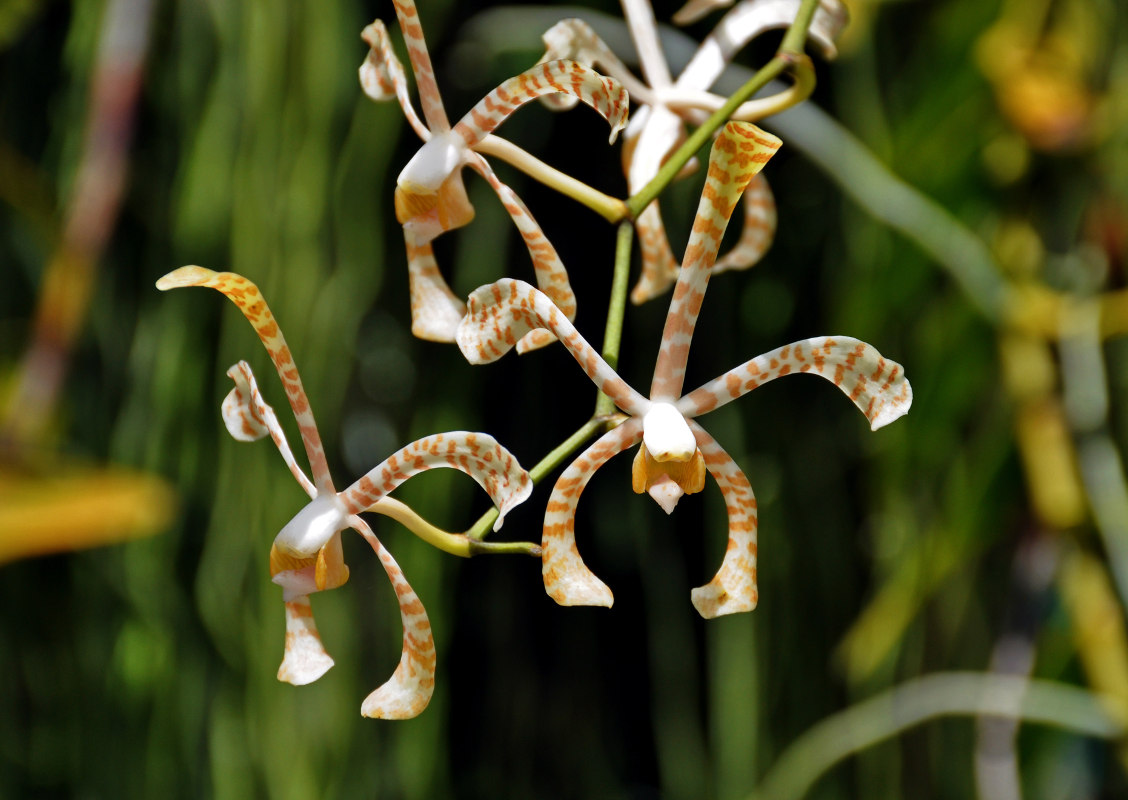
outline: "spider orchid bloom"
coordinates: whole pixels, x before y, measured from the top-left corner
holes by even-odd
[[[285,654],[277,678],[297,686],[313,682],[335,663],[323,647],[313,616],[308,595],[345,584],[349,573],[343,558],[340,533],[349,527],[357,531],[375,551],[397,595],[403,629],[402,656],[392,677],[367,697],[362,706],[363,716],[393,719],[413,718],[427,706],[433,690],[436,658],[430,623],[426,611],[397,564],[359,514],[390,500],[385,496],[411,476],[430,468],[451,467],[470,475],[487,491],[501,512],[494,529],[498,528],[507,511],[527,498],[533,486],[527,472],[492,437],[479,433],[457,432],[433,435],[411,443],[341,492],[335,490],[317,428],[299,374],[282,333],[257,286],[240,275],[189,266],[171,272],[156,283],[160,290],[199,285],[216,289],[231,299],[254,327],[277,369],[296,419],[313,475],[311,482],[296,461],[273,409],[263,400],[249,365],[241,360],[227,372],[236,385],[223,401],[222,414],[228,431],[239,441],[254,441],[270,435],[290,470],[311,499],[275,537],[270,556],[271,579],[282,587],[286,618]]]
[[[544,34],[545,59],[571,58],[595,66],[621,81],[633,98],[641,103],[624,134],[623,163],[631,195],[637,193],[656,175],[664,162],[685,138],[684,120],[699,123],[724,103],[726,99],[708,91],[741,48],[767,30],[790,25],[798,9],[799,0],[744,0],[725,16],[702,44],[676,80],[672,77],[659,41],[655,20],[649,4],[638,0],[624,0],[623,6],[646,82],[635,77],[586,23],[578,19],[563,20]],[[742,234],[732,249],[717,260],[713,272],[749,268],[758,262],[770,247],[778,221],[774,200],[766,179],[757,174],[745,192]],[[636,219],[642,259],[641,278],[630,294],[632,302],[640,304],[665,292],[677,277],[677,264],[667,237],[656,199]],[[822,0],[808,33],[828,60],[836,56],[835,40],[849,17],[840,0]],[[738,120],[757,120],[770,111],[763,101],[753,100],[742,105],[732,116]],[[542,101],[556,109],[569,107],[570,99],[553,96]],[[721,0],[701,4],[700,15],[715,7],[727,4]],[[695,10],[691,2],[680,14]]]
[[[669,514],[683,494],[702,490],[706,472],[716,480],[728,507],[729,541],[721,568],[707,585],[692,590],[691,601],[705,618],[749,610],[756,606],[756,501],[749,482],[735,462],[695,419],[782,375],[807,372],[825,377],[841,389],[877,430],[908,412],[913,393],[900,365],[883,358],[872,346],[851,338],[836,336],[802,340],[752,359],[687,394],[680,395],[691,338],[723,232],[743,189],[779,146],[779,140],[748,123],[729,122],[712,147],[707,178],[668,313],[649,398],[630,388],[541,293],[521,281],[503,280],[476,290],[469,299],[470,314],[459,329],[459,347],[471,363],[486,363],[501,357],[524,331],[539,325],[554,331],[592,380],[631,418],[601,437],[562,472],[548,501],[542,536],[542,571],[546,592],[561,605],[612,605],[612,591],[583,564],[574,539],[574,516],[579,497],[594,472],[612,457],[642,440],[631,474],[635,493],[647,492]]]
[[[396,218],[403,226],[408,257],[413,333],[423,339],[451,342],[466,310],[463,302],[455,296],[439,272],[430,243],[440,234],[468,224],[474,216],[460,173],[467,166],[488,180],[517,227],[532,259],[538,285],[573,320],[577,303],[561,259],[523,202],[497,176],[477,149],[488,143],[504,143],[491,133],[520,106],[544,95],[563,93],[590,106],[611,124],[611,143],[626,123],[629,101],[621,85],[574,61],[562,60],[541,64],[501,84],[452,127],[446,116],[413,0],[396,0],[395,6],[417,82],[425,123],[416,115],[407,92],[404,69],[391,48],[387,30],[379,19],[366,27],[361,37],[371,46],[366,60],[360,68],[360,81],[367,95],[377,102],[396,96],[408,121],[424,143],[398,176],[395,197]],[[520,353],[552,342],[546,330],[532,333],[517,346]]]

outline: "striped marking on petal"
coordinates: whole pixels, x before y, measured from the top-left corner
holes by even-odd
[[[432,133],[442,133],[450,130],[450,124],[445,112],[414,0],[394,0],[394,5],[415,77],[424,116]]]
[[[691,591],[692,603],[702,617],[709,619],[724,615],[750,611],[755,608],[758,600],[757,579],[757,503],[749,481],[735,462],[699,424],[689,421],[707,469],[718,484],[726,504],[729,526],[727,547],[721,567],[709,583]]]
[[[711,148],[707,177],[668,313],[651,388],[651,399],[672,402],[680,395],[691,339],[723,233],[737,201],[752,178],[774,154],[781,144],[779,139],[749,123],[728,122]]]
[[[678,266],[669,244],[659,210],[658,202],[654,200],[638,217],[635,224],[639,237],[641,256],[641,273],[637,283],[630,293],[630,301],[637,305],[645,302],[666,292],[677,279]]]
[[[593,474],[612,457],[642,439],[642,419],[635,418],[606,433],[567,467],[556,482],[547,504],[542,537],[542,576],[547,594],[558,604],[567,606],[580,605],[612,607],[613,599],[612,591],[586,567],[575,543],[575,513],[580,495]]]
[[[531,257],[538,286],[570,321],[576,318],[576,299],[565,268],[557,252],[524,203],[507,185],[501,182],[484,158],[475,153],[470,156],[468,165],[484,177],[498,196],[517,228]],[[555,337],[545,329],[531,331],[517,343],[517,353],[524,353],[555,341]]]
[[[435,468],[453,468],[467,474],[487,491],[500,513],[493,530],[501,527],[507,512],[528,498],[532,490],[531,478],[513,455],[488,434],[459,431],[427,436],[408,445],[373,469],[339,495],[349,513],[354,515],[368,508],[416,473]]]
[[[740,397],[764,383],[788,374],[811,373],[832,381],[870,421],[871,429],[875,430],[894,421],[908,412],[912,401],[912,390],[901,365],[885,358],[872,346],[851,337],[832,336],[807,339],[777,349],[752,359],[688,394],[676,403],[675,407],[688,417],[696,417]]]
[[[578,99],[600,114],[611,126],[610,142],[614,142],[620,130],[625,126],[629,109],[629,101],[626,91],[616,79],[603,76],[583,64],[569,60],[557,60],[539,64],[515,77],[508,79],[484,98],[459,121],[453,130],[465,140],[468,147],[473,147],[496,128],[519,107],[540,97],[556,93],[563,93]]]
[[[321,491],[334,491],[321,439],[296,365],[279,326],[257,286],[245,277],[231,272],[217,272],[197,266],[186,266],[169,273],[156,282],[158,290],[196,286],[212,288],[222,293],[237,306],[254,328],[275,366],[298,424],[316,485]]]
[[[294,477],[311,498],[316,495],[316,488],[297,463],[284,432],[271,406],[263,400],[251,368],[247,362],[241,360],[226,372],[236,385],[223,401],[221,412],[226,426],[230,434],[238,441],[254,441],[269,434]]]
[[[744,194],[744,217],[740,238],[733,248],[718,259],[712,269],[713,275],[729,270],[747,269],[759,262],[771,246],[777,227],[778,216],[775,202],[766,178],[760,173],[753,178]]]
[[[631,95],[646,88],[626,67],[586,22],[577,18],[569,18],[556,23],[541,37],[546,49],[545,55],[537,62],[542,63],[564,59],[571,60],[592,68],[598,68],[604,73],[620,81]],[[578,97],[557,93],[543,95],[540,99],[545,106],[558,111],[572,109],[579,101]]]
[[[409,274],[409,285],[413,335],[424,340],[440,342],[454,342],[458,327],[466,313],[466,306],[451,290],[440,272],[430,243],[419,245],[414,243],[414,237],[405,230],[405,240]]]
[[[277,674],[278,680],[295,685],[305,685],[317,680],[335,664],[325,649],[316,626],[308,597],[301,596],[285,603],[286,628],[284,657]]]
[[[362,30],[361,39],[371,47],[359,70],[359,79],[363,90],[368,97],[378,102],[395,97],[398,101],[408,122],[422,139],[427,140],[430,134],[416,114],[408,94],[405,72],[402,65],[392,49],[388,34],[383,22],[376,20]]]
[[[403,633],[401,656],[393,675],[362,702],[361,712],[364,717],[388,719],[408,719],[419,715],[428,705],[434,690],[436,663],[436,654],[432,631],[428,616],[420,600],[404,576],[400,567],[363,520],[354,516],[350,521],[375,551],[395,591],[399,606]]]
[[[601,391],[611,397],[618,407],[631,414],[643,414],[650,403],[623,381],[598,353],[579,333],[575,327],[546,295],[523,281],[504,278],[496,282],[480,287],[469,296],[467,315],[458,328],[456,340],[464,356],[473,364],[490,363],[500,358],[531,330],[547,328],[561,341]]]

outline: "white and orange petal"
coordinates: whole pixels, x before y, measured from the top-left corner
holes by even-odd
[[[546,592],[558,604],[568,606],[580,605],[610,607],[613,602],[612,592],[584,563],[575,542],[575,513],[579,498],[591,477],[605,462],[642,439],[642,420],[634,418],[606,433],[567,467],[556,482],[547,504],[542,537],[542,576]]]
[[[354,516],[350,521],[375,551],[396,593],[402,623],[402,643],[401,656],[393,675],[362,702],[361,712],[364,717],[387,719],[410,719],[421,713],[429,703],[434,689],[436,665],[436,654],[434,640],[428,616],[420,600],[404,576],[398,564],[362,519]]]
[[[305,685],[317,680],[335,664],[324,648],[314,620],[309,598],[305,596],[299,596],[285,603],[286,631],[284,657],[277,674],[278,680],[295,685]]]
[[[417,9],[414,0],[394,0],[395,9],[415,77],[421,105],[428,128],[433,134],[442,133],[451,128],[441,99]]]
[[[456,340],[464,356],[473,364],[490,363],[500,358],[531,330],[547,328],[560,340],[600,390],[609,396],[618,407],[631,414],[643,414],[649,407],[649,402],[622,380],[600,355],[579,333],[574,326],[546,295],[523,281],[505,278],[476,289],[468,298],[467,315],[459,326]]]
[[[391,46],[387,31],[382,21],[377,20],[364,28],[361,37],[371,48],[359,70],[359,79],[363,90],[368,97],[378,102],[396,97],[406,118],[418,135],[425,141],[430,137],[430,133],[419,119],[412,105],[408,94],[405,73],[402,65],[396,56]]]
[[[626,125],[629,109],[628,94],[619,81],[602,75],[577,61],[557,60],[541,63],[506,81],[484,98],[455,125],[454,130],[464,141],[467,147],[472,148],[494,130],[519,107],[540,97],[560,93],[577,98],[601,115],[611,126],[610,142],[614,142],[620,130]]]
[[[486,160],[476,153],[471,155],[468,165],[486,179],[497,195],[519,232],[531,258],[538,286],[552,301],[569,320],[574,320],[576,312],[576,299],[565,268],[556,250],[526,206],[511,188],[500,181]],[[555,337],[545,329],[538,329],[526,334],[517,344],[517,353],[522,354],[555,341]]]
[[[728,122],[711,148],[708,173],[667,316],[651,388],[651,399],[671,402],[680,395],[690,343],[722,237],[734,208],[746,186],[779,148],[781,140],[750,123]]]
[[[744,212],[740,238],[733,248],[719,257],[711,270],[714,275],[730,270],[748,269],[758,263],[770,248],[775,235],[778,219],[776,205],[766,178],[760,173],[753,177],[744,194],[743,200]]]
[[[559,21],[541,36],[546,49],[545,55],[537,62],[542,63],[563,59],[575,61],[588,67],[597,68],[603,73],[618,80],[632,97],[650,92],[646,86],[634,76],[586,22],[576,17]],[[580,100],[573,95],[555,93],[544,95],[540,99],[543,104],[555,110],[567,110],[573,108]]]
[[[735,462],[701,426],[691,421],[691,425],[708,471],[716,481],[725,501],[728,517],[728,540],[722,565],[709,583],[691,591],[691,601],[704,619],[754,610],[758,600],[756,567],[757,561],[757,504],[750,483]]]
[[[345,511],[354,515],[368,508],[412,476],[432,468],[454,468],[468,475],[487,491],[499,511],[499,516],[494,526],[495,531],[500,528],[508,511],[528,498],[532,490],[531,478],[512,454],[488,434],[462,431],[455,431],[428,436],[411,443],[370,471],[339,495]]]
[[[317,490],[296,461],[284,432],[271,406],[263,400],[250,366],[243,360],[228,369],[227,374],[236,383],[223,402],[221,411],[227,431],[238,441],[255,441],[269,434],[291,472],[308,495],[313,497]]]
[[[746,394],[764,383],[786,375],[808,373],[818,375],[834,383],[868,419],[873,430],[883,427],[907,413],[912,404],[912,390],[901,365],[885,358],[874,347],[851,337],[833,336],[807,339],[784,346],[750,360],[681,398],[675,405],[687,417],[699,416]]]
[[[466,307],[462,300],[455,296],[440,272],[430,243],[416,244],[412,235],[405,230],[405,239],[409,273],[409,287],[413,335],[424,340],[440,342],[453,342],[459,325],[466,313]]]
[[[251,324],[265,347],[277,371],[296,419],[312,470],[314,482],[320,491],[333,491],[332,482],[319,433],[298,370],[279,326],[257,286],[247,278],[232,272],[217,272],[197,266],[186,266],[169,273],[156,282],[157,289],[164,291],[174,288],[198,286],[216,289],[233,302]]]

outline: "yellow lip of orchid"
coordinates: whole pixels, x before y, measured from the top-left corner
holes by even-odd
[[[504,279],[476,290],[468,299],[469,314],[458,327],[457,342],[470,363],[487,363],[501,358],[526,331],[543,326],[555,334],[596,384],[630,419],[603,435],[560,474],[547,505],[542,536],[542,575],[547,593],[560,605],[613,605],[612,591],[585,566],[576,546],[574,531],[577,502],[592,475],[612,457],[641,441],[632,472],[632,488],[649,494],[668,514],[683,494],[701,490],[707,471],[719,485],[728,511],[729,541],[721,567],[707,585],[693,589],[690,596],[697,611],[706,618],[751,610],[757,604],[756,571],[757,506],[751,486],[737,464],[695,419],[780,376],[808,372],[832,381],[878,429],[908,412],[913,393],[900,365],[885,359],[871,346],[849,337],[822,337],[796,342],[752,359],[690,393],[681,392],[692,335],[724,230],[742,191],[779,146],[779,141],[749,123],[729,122],[713,145],[705,186],[671,302],[648,400],[626,383],[543,293],[520,281]]]

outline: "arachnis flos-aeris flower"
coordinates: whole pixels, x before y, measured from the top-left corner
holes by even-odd
[[[256,285],[240,275],[190,266],[170,272],[156,283],[160,290],[193,286],[212,287],[231,299],[254,327],[277,370],[296,419],[311,468],[312,482],[297,463],[273,409],[263,400],[249,365],[241,360],[227,372],[236,385],[223,401],[222,414],[230,434],[241,442],[271,436],[289,469],[311,499],[276,535],[270,554],[271,579],[282,587],[286,618],[285,656],[278,672],[279,679],[299,686],[317,680],[334,664],[323,645],[312,614],[309,595],[343,585],[350,574],[342,556],[341,533],[350,528],[358,532],[376,553],[397,595],[403,629],[401,659],[391,678],[373,692],[362,703],[363,716],[396,719],[414,718],[426,707],[433,693],[436,657],[430,622],[424,607],[394,559],[359,514],[372,509],[409,477],[432,468],[455,468],[474,478],[489,494],[500,512],[495,528],[500,527],[505,513],[528,497],[533,487],[529,476],[512,455],[487,434],[458,431],[428,436],[409,444],[342,491],[335,491],[318,429],[297,368],[279,326]]]
[[[729,122],[712,147],[706,181],[667,316],[649,398],[634,390],[609,366],[544,294],[523,282],[507,279],[477,289],[469,299],[469,314],[458,330],[458,345],[471,363],[487,363],[503,356],[527,330],[545,326],[559,338],[597,386],[631,418],[604,435],[569,465],[557,480],[548,503],[542,534],[542,571],[546,592],[561,605],[612,605],[612,591],[585,566],[574,541],[574,516],[579,497],[590,478],[609,458],[642,441],[633,469],[633,491],[647,493],[669,514],[683,494],[702,490],[707,472],[716,480],[727,505],[730,538],[721,568],[709,583],[692,591],[693,605],[706,618],[750,610],[756,606],[757,508],[749,481],[733,460],[695,419],[784,374],[812,373],[833,381],[877,429],[907,413],[913,394],[900,365],[886,359],[872,346],[845,336],[822,337],[796,342],[752,359],[685,395],[681,391],[691,339],[723,233],[743,189],[780,146],[780,140],[749,123]]]

